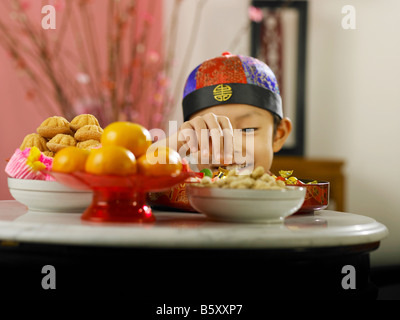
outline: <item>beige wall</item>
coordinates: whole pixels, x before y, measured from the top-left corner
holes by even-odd
[[[197,4],[201,1],[182,1],[178,24],[178,29],[176,51],[174,62],[175,70],[173,74],[173,83],[175,95],[176,107],[175,113],[171,115],[171,119],[182,121],[181,101],[185,78],[197,65],[201,64],[204,60],[215,57],[226,51],[231,51],[237,54],[248,54],[250,49],[249,34],[249,29],[245,30],[248,25],[247,12],[248,4],[248,0],[201,0],[204,4],[201,11]],[[169,26],[173,1],[175,0],[165,0],[164,22]],[[201,13],[201,19],[198,25],[197,33],[193,26],[196,19]],[[192,48],[188,48],[190,41],[197,34],[197,38]],[[185,59],[187,52],[192,53],[188,60]]]
[[[395,184],[400,178],[400,92],[399,88],[400,82],[400,22],[399,18],[400,2],[395,0],[349,0],[314,0],[310,2],[309,27],[307,97],[307,145],[306,154],[311,157],[327,157],[340,158],[346,160],[347,190],[347,207],[349,212],[370,216],[383,223],[389,228],[390,235],[382,244],[380,249],[372,255],[374,264],[400,264],[400,189]],[[344,30],[341,26],[341,8],[349,3],[356,8],[356,30]]]
[[[342,159],[346,161],[347,211],[372,217],[389,227],[390,236],[382,242],[380,249],[372,254],[372,265],[391,264],[400,264],[400,188],[396,186],[400,178],[400,31],[400,0],[310,0],[307,50],[306,155],[310,157]],[[186,67],[185,75],[205,59],[213,57],[227,50],[232,50],[228,46],[244,25],[247,18],[247,1],[239,0],[215,0],[208,2],[205,6],[198,37],[191,60]],[[180,66],[182,60],[181,56],[190,36],[190,26],[195,16],[195,1],[183,1],[184,12],[181,16],[176,66]],[[353,5],[356,10],[356,30],[346,30],[342,28],[341,21],[344,16],[341,12],[343,5]],[[249,54],[248,36],[244,33],[238,44],[238,49],[235,53]],[[181,119],[180,107],[171,118]],[[178,85],[183,86],[182,78]]]

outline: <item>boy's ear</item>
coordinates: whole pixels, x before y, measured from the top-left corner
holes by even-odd
[[[275,136],[273,142],[273,152],[275,153],[279,151],[282,147],[290,133],[292,129],[292,123],[290,119],[288,118],[283,118],[280,122],[277,128]]]

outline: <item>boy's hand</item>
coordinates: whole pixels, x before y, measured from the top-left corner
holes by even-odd
[[[183,123],[180,128],[177,135],[178,141],[177,145],[179,149],[186,144],[192,153],[198,152],[198,157],[203,158],[212,156],[213,163],[223,163],[228,164],[232,163],[234,149],[233,138],[233,129],[229,118],[224,116],[218,116],[213,113],[208,113],[204,115],[196,117]],[[224,159],[220,159],[222,155]]]

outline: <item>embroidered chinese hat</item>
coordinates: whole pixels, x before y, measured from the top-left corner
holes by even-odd
[[[252,105],[269,111],[283,118],[282,104],[278,84],[275,76],[271,69],[264,63],[255,58],[241,55],[233,55],[229,52],[225,52],[220,56],[207,60],[195,68],[188,77],[184,88],[183,101],[183,109],[184,121],[188,120],[190,116],[199,111],[212,106],[236,103]]]

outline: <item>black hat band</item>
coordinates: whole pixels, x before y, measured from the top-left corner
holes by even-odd
[[[196,90],[187,95],[183,100],[183,111],[184,121],[189,120],[190,116],[199,111],[209,107],[228,104],[246,104],[261,108],[277,115],[282,119],[283,115],[281,96],[263,87],[251,84],[241,83],[228,83],[226,84],[221,84],[204,87]]]

